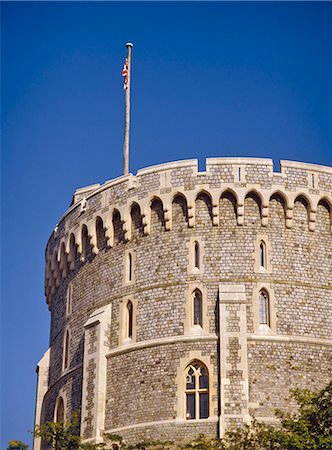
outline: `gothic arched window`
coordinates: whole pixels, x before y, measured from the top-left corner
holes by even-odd
[[[260,263],[260,267],[266,269],[267,267],[266,250],[266,245],[264,241],[261,241],[259,247],[259,253]]]
[[[131,301],[129,300],[127,304],[127,337],[131,339],[132,339],[133,333],[133,305]]]
[[[186,401],[186,420],[199,419],[204,419],[209,417],[209,378],[208,371],[204,364],[198,361],[194,361],[188,365],[185,371],[186,383],[185,393]]]
[[[200,254],[199,243],[196,241],[195,240],[194,247],[194,266],[196,269],[200,269]]]
[[[65,421],[64,420],[64,402],[62,397],[60,397],[57,399],[56,406],[55,416],[54,418],[57,423]]]
[[[128,281],[131,282],[132,280],[132,273],[133,267],[132,254],[130,253],[128,253]]]
[[[193,301],[193,324],[196,325],[203,326],[202,311],[202,294],[200,290],[196,289],[194,292]]]
[[[269,297],[266,291],[262,290],[259,294],[259,323],[261,324],[270,326],[270,320],[269,301]]]
[[[70,355],[71,339],[71,335],[69,330],[67,329],[64,336],[63,355],[63,370],[65,370],[69,367],[70,363]]]

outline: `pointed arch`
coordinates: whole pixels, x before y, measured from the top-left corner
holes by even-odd
[[[260,268],[265,269],[267,269],[267,249],[265,240],[261,239],[260,243],[259,244],[259,260]]]
[[[250,190],[246,195],[244,201],[244,225],[257,228],[260,228],[261,224],[262,210],[262,199],[260,194],[255,190]]]
[[[308,196],[306,196],[302,194],[298,194],[294,201],[293,217],[294,219],[294,229],[308,230],[310,217],[310,203],[307,197]]]
[[[86,225],[84,224],[83,223],[81,230],[81,239],[82,247],[81,260],[83,261],[87,261],[89,253],[90,247],[90,241],[88,233],[88,229]]]
[[[97,216],[96,219],[95,223],[96,241],[97,248],[99,251],[106,248],[106,241],[105,230],[103,220],[100,216]]]
[[[63,363],[62,367],[64,371],[68,370],[70,366],[71,348],[71,332],[69,328],[66,328],[64,332],[63,343]]]
[[[142,215],[141,213],[141,209],[139,204],[135,202],[133,202],[130,208],[131,228],[131,238],[133,239],[138,237],[142,237],[144,235]]]
[[[174,195],[172,202],[172,219],[173,229],[178,229],[178,231],[182,230],[185,225],[189,226],[188,225],[188,206],[186,197],[182,194],[178,193]]]
[[[195,221],[196,227],[212,225],[212,200],[211,196],[207,191],[203,190],[197,194],[195,201],[195,210],[196,216]]]
[[[133,335],[133,304],[131,300],[128,300],[126,307],[127,311],[127,327],[126,332],[127,338],[132,339]]]
[[[195,360],[188,364],[184,372],[185,382],[185,392],[186,414],[186,420],[203,419],[207,419],[209,416],[209,372],[206,366],[200,360]]]
[[[203,327],[203,300],[202,293],[199,289],[195,289],[193,293],[193,322],[193,326],[197,325],[198,326]]]
[[[269,223],[272,229],[279,228],[285,228],[286,218],[286,212],[288,204],[288,199],[283,193],[279,191],[275,191],[270,197],[269,202]]]
[[[61,274],[62,277],[66,277],[67,273],[67,256],[65,248],[65,243],[63,240],[60,245],[59,252],[59,267]]]
[[[114,244],[118,244],[124,241],[124,237],[123,224],[119,210],[115,209],[114,208],[112,216],[113,232],[114,240]]]
[[[271,322],[270,321],[270,315],[271,317],[270,310],[270,304],[269,295],[266,289],[262,288],[264,289],[260,289],[258,303],[259,301],[259,324],[262,325],[266,325],[270,327]]]
[[[162,200],[158,197],[153,197],[150,203],[150,225],[151,233],[152,233],[163,230],[165,226],[164,210]]]
[[[59,423],[64,421],[65,415],[65,410],[64,401],[62,396],[59,396],[56,401],[55,407],[54,418],[54,422]]]
[[[77,257],[77,246],[75,238],[75,236],[72,232],[69,239],[69,246],[68,261],[70,264],[70,269],[73,270],[75,269],[75,265]]]
[[[227,190],[223,191],[220,197],[219,202],[219,209],[220,225],[225,227],[236,226],[237,222],[237,197],[236,193],[232,190]]]
[[[332,208],[331,204],[327,198],[323,198],[319,200],[317,207],[317,214],[316,221],[318,230],[322,233],[331,234],[332,230]]]

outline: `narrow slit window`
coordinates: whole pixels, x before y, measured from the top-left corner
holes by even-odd
[[[241,182],[241,169],[239,166],[238,171],[238,181]]]
[[[202,327],[202,295],[200,291],[198,290],[197,289],[194,293],[193,303],[194,321],[194,325],[198,325]]]
[[[71,314],[72,310],[72,285],[73,284],[69,283],[67,289],[67,296],[66,301],[67,299],[66,306],[66,314],[69,315]]]
[[[133,305],[131,301],[129,300],[127,304],[127,337],[131,339],[132,339],[133,331]]]
[[[132,255],[130,252],[128,255],[128,281],[131,282],[132,280],[132,276],[133,264]]]
[[[201,419],[209,418],[209,378],[207,369],[201,362],[196,361],[188,365],[185,372],[186,384],[185,394],[186,404],[186,420]]]
[[[64,359],[63,366],[64,370],[68,368],[69,367],[70,357],[70,334],[69,330],[66,330],[64,344]]]
[[[195,263],[195,267],[196,269],[200,269],[200,251],[199,244],[196,240],[195,243],[194,248],[195,256],[194,254]]]
[[[261,291],[259,295],[259,320],[260,324],[266,325],[270,326],[269,307],[269,298],[266,292],[262,291]]]
[[[312,175],[312,187],[314,190],[315,186],[315,177],[313,173]]]
[[[260,242],[259,251],[260,263],[260,267],[266,269],[266,245],[264,241],[262,241]]]

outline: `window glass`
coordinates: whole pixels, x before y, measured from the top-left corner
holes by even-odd
[[[200,361],[196,361],[187,366],[185,373],[186,377],[186,419],[203,419],[209,417],[209,394],[208,390],[209,386],[208,372],[205,366]]]
[[[194,298],[194,325],[198,325],[202,326],[202,296],[200,292],[201,291],[195,291]]]
[[[259,297],[259,320],[260,324],[264,324],[269,325],[269,302],[267,294],[264,292],[260,292]]]

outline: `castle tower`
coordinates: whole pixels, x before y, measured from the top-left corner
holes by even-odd
[[[329,381],[331,368],[332,244],[332,168],[282,160],[280,173],[274,172],[271,159],[215,158],[206,160],[206,172],[199,172],[196,160],[179,161],[139,170],[136,176],[129,174],[99,185],[78,189],[69,208],[50,237],[46,250],[45,292],[51,316],[50,347],[39,364],[36,416],[36,424],[68,417],[81,407],[81,434],[85,441],[102,442],[104,432],[119,434],[129,443],[150,439],[184,441],[203,433],[209,436],[221,435],[227,428],[251,422],[252,418],[274,422],[273,408],[293,409],[294,405],[288,396],[291,387],[321,388]],[[41,449],[41,442],[36,438],[34,450]]]

